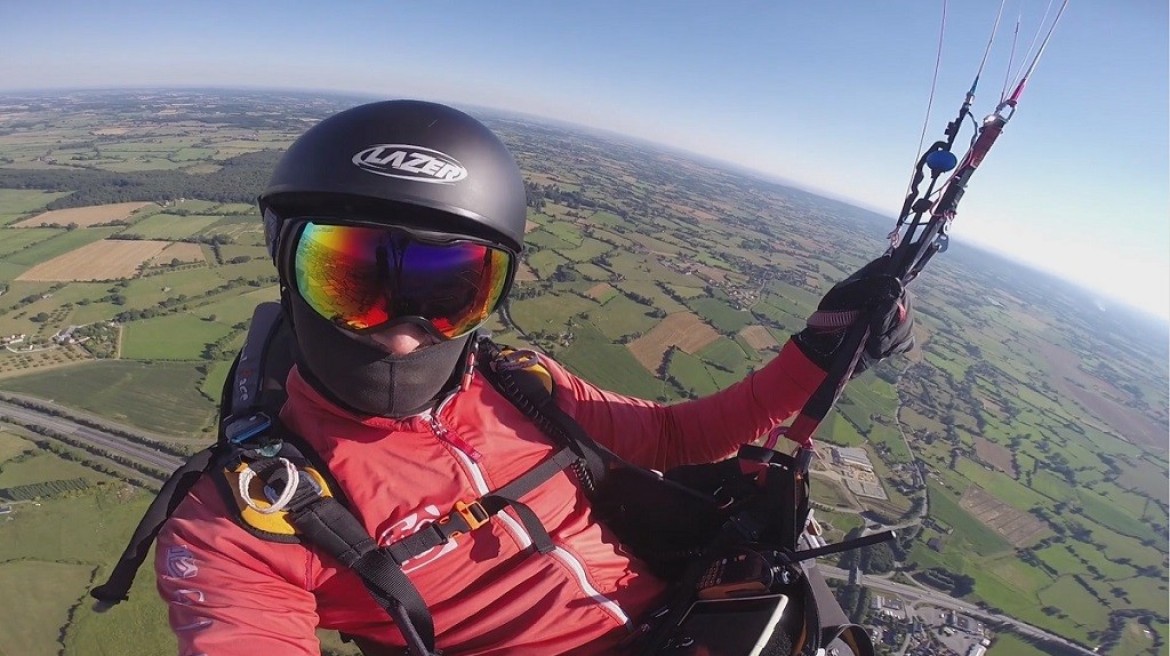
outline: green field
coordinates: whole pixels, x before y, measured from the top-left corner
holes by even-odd
[[[648,373],[624,346],[612,344],[593,324],[584,323],[575,328],[576,336],[572,345],[557,354],[557,358],[576,374],[605,389],[646,399],[656,399],[668,392],[666,386]]]
[[[5,225],[25,216],[44,209],[46,205],[56,199],[67,195],[72,192],[50,192],[32,189],[0,189],[0,226]]]
[[[624,336],[636,333],[643,334],[647,332],[657,324],[659,320],[647,315],[651,308],[632,301],[628,297],[619,294],[606,301],[603,306],[589,312],[590,319],[610,341],[615,341]]]
[[[6,228],[0,229],[0,257],[4,257],[18,252],[25,248],[46,240],[65,231],[64,229],[54,228],[41,228]]]
[[[83,478],[94,483],[112,480],[109,476],[84,467],[80,464],[62,459],[50,453],[42,452],[19,462],[6,462],[0,470],[0,488],[9,488],[43,482]]]
[[[154,581],[149,558],[131,590],[130,599],[102,616],[94,612],[87,593],[94,583],[108,572],[151,499],[146,493],[131,491],[121,484],[109,484],[80,496],[41,502],[40,507],[21,503],[0,532],[0,589],[20,593],[0,595],[0,611],[7,620],[0,622],[5,654],[56,654],[63,648],[56,642],[63,634],[66,654],[104,655],[113,653],[147,656],[174,652],[175,643],[167,626],[165,607],[153,589]],[[12,645],[26,645],[35,640],[36,649],[9,650]],[[66,627],[67,611],[77,605],[72,621]]]
[[[124,330],[123,357],[132,360],[199,360],[207,345],[227,336],[232,331],[229,325],[206,319],[208,315],[200,311],[200,316],[184,313],[169,315],[143,321],[138,321],[127,324]]]
[[[24,452],[31,451],[36,448],[33,443],[10,432],[4,430],[0,426],[0,471],[3,471],[4,463],[14,457]]]
[[[48,260],[91,243],[99,241],[119,231],[119,227],[97,227],[72,230],[63,230],[59,234],[16,252],[5,256],[5,260],[11,263],[28,266],[34,265]]]
[[[961,538],[976,554],[989,555],[1010,549],[1010,544],[990,529],[985,526],[960,507],[955,499],[932,482],[929,486],[931,516],[953,528],[955,532],[954,538]]]
[[[197,234],[222,220],[220,216],[180,216],[164,213],[159,213],[137,222],[130,228],[126,232],[141,236],[146,239],[151,239],[177,241]]]
[[[92,565],[30,560],[0,562],[0,589],[7,592],[0,596],[0,611],[5,619],[0,624],[0,643],[3,654],[55,654],[61,649],[58,627],[66,625],[71,607],[79,603],[83,594],[91,582]]]
[[[688,305],[699,315],[710,323],[721,332],[729,334],[737,333],[745,327],[756,322],[749,312],[735,309],[726,302],[715,298],[696,298],[688,301]]]
[[[706,366],[700,358],[677,349],[668,353],[668,373],[673,376],[687,393],[693,396],[703,396],[718,391],[719,387]]]
[[[202,377],[197,369],[198,363],[101,361],[70,366],[64,378],[61,369],[0,380],[0,389],[37,396],[148,430],[176,436],[195,435],[209,425],[215,412],[214,405],[198,391]]]

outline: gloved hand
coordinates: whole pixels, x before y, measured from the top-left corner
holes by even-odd
[[[870,333],[852,375],[856,376],[881,359],[910,350],[914,346],[912,297],[896,277],[881,273],[888,267],[888,255],[872,261],[829,290],[818,305],[818,309],[809,318],[805,329],[794,335],[793,340],[805,355],[824,370],[828,370],[837,356],[837,351],[849,326],[868,313],[870,317]]]

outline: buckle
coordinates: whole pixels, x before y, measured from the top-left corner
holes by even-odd
[[[444,524],[448,523],[453,515],[457,515],[463,519],[469,530],[474,530],[487,523],[491,519],[491,515],[478,500],[473,501],[469,503],[460,500],[455,502],[453,510],[439,522]],[[451,534],[452,536],[460,534],[463,531],[456,531]]]
[[[228,441],[237,445],[243,444],[261,434],[272,426],[272,422],[268,415],[263,412],[257,412],[252,414],[240,417],[232,417],[224,426],[224,434]]]

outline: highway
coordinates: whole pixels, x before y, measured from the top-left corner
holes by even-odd
[[[862,574],[858,584],[888,594],[895,594],[912,603],[921,602],[956,611],[968,616],[988,622],[1011,625],[1020,634],[1058,643],[1087,656],[1098,656],[1095,652],[1042,629],[1007,616],[989,612],[975,605],[949,596],[943,593],[923,588],[897,583],[880,577],[870,576]],[[849,581],[850,576],[848,571],[820,563],[817,566],[826,578]]]
[[[35,410],[0,401],[0,416],[8,416],[20,423],[43,427],[95,446],[103,450],[154,466],[162,472],[168,473],[179,467],[183,461],[179,458],[159,451],[117,435],[77,423],[65,417],[59,417],[41,413]]]

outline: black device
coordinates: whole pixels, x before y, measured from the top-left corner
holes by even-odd
[[[697,585],[697,597],[701,600],[723,599],[744,596],[765,594],[773,590],[777,582],[778,568],[763,554],[754,550],[743,548],[731,550],[712,561],[702,575]]]

